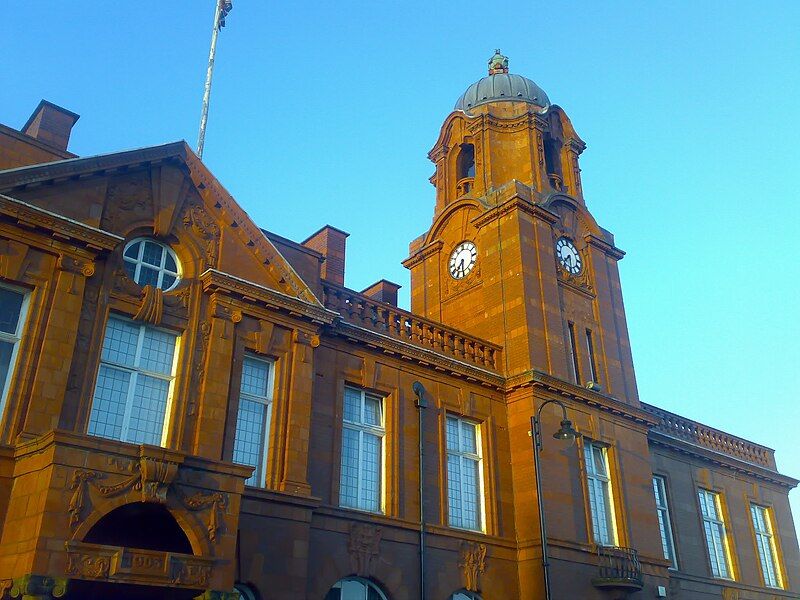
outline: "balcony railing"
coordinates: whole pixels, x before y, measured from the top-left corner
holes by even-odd
[[[598,560],[598,576],[592,580],[594,586],[600,588],[607,588],[628,589],[632,591],[641,589],[644,585],[642,573],[637,551],[631,548],[603,546],[597,546]]]
[[[457,191],[456,196],[460,197],[471,192],[474,184],[474,177],[466,177],[461,179],[457,183]]]
[[[498,372],[501,363],[501,347],[430,320],[425,319],[391,305],[371,299],[354,291],[323,281],[323,301],[326,308],[338,312],[345,321],[358,326],[422,348],[428,349],[466,363]]]
[[[549,180],[551,186],[554,190],[559,191],[563,191],[563,180],[561,176],[555,173],[548,173],[547,176]]]
[[[675,438],[685,440],[693,444],[735,457],[750,463],[766,467],[775,470],[773,451],[767,447],[756,444],[656,407],[642,403],[642,407],[660,420],[660,424],[656,426],[654,430]]]

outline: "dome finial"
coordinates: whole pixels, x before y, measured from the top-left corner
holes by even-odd
[[[489,59],[488,64],[489,69],[488,70],[490,75],[505,73],[509,73],[508,64],[508,59],[506,56],[502,55],[500,49],[496,49],[494,55]]]

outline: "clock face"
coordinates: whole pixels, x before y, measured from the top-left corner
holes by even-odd
[[[565,270],[572,274],[578,274],[582,269],[582,259],[572,240],[566,237],[560,237],[556,244],[556,254],[559,262]]]
[[[456,246],[450,257],[449,264],[449,269],[451,276],[455,279],[462,279],[468,275],[474,267],[477,257],[477,249],[474,243],[470,241],[465,241]]]

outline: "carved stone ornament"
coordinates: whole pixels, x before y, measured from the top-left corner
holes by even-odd
[[[350,527],[350,535],[348,543],[348,550],[351,560],[351,567],[354,573],[360,576],[367,577],[371,577],[374,564],[380,553],[380,543],[382,535],[382,528],[364,523],[353,523]]]
[[[198,511],[210,508],[206,524],[206,527],[209,539],[215,544],[218,540],[218,535],[224,527],[224,511],[227,506],[227,496],[221,492],[207,493],[199,492],[191,496],[182,499],[185,506],[191,510]]]
[[[143,290],[143,294],[141,306],[132,319],[142,321],[155,325],[160,325],[163,317],[163,308],[164,304],[163,295],[163,291],[150,285],[146,285]]]
[[[63,597],[66,593],[68,581],[66,578],[58,578],[36,575],[26,575],[21,577],[14,579],[10,588],[9,594],[11,598],[35,599],[56,598]]]
[[[57,267],[61,270],[82,275],[85,277],[89,277],[93,275],[95,271],[95,266],[93,262],[88,260],[78,258],[64,254],[58,256]]]
[[[135,583],[154,583],[203,588],[209,585],[214,563],[213,559],[176,553],[78,542],[66,542],[67,560],[66,574],[76,578]]]
[[[217,260],[218,241],[220,237],[220,230],[219,226],[208,214],[200,204],[192,203],[187,203],[182,220],[183,225],[204,242],[206,265],[209,268],[216,268]]]
[[[74,472],[69,487],[73,491],[68,508],[70,527],[74,530],[83,521],[85,505],[90,501],[88,490],[89,486],[97,494],[104,498],[114,497],[132,490],[141,491],[141,501],[165,503],[167,492],[177,473],[179,463],[159,457],[149,456],[142,454],[138,463],[132,464],[130,468],[131,474],[114,484],[102,484],[107,474],[97,471],[91,471],[79,469]]]
[[[559,264],[557,264],[557,271],[559,279],[568,285],[579,290],[591,295],[595,295],[595,290],[592,284],[588,266],[585,265],[583,269],[578,274],[572,274],[567,271]]]
[[[462,542],[460,550],[460,557],[459,566],[462,570],[464,588],[469,591],[479,592],[479,581],[480,575],[486,570],[486,561],[485,563],[487,549],[485,545],[472,542]]]

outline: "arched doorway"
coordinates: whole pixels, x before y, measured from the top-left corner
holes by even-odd
[[[116,508],[101,518],[84,537],[83,543],[193,555],[191,543],[183,530],[169,511],[164,505],[154,503],[134,502]],[[199,589],[171,588],[167,587],[81,579],[72,579],[68,585],[66,598],[70,600],[83,600],[89,598],[113,598],[117,600],[191,600],[203,591]]]
[[[359,577],[348,577],[340,580],[330,589],[326,595],[324,600],[387,600],[387,597],[375,583]]]

